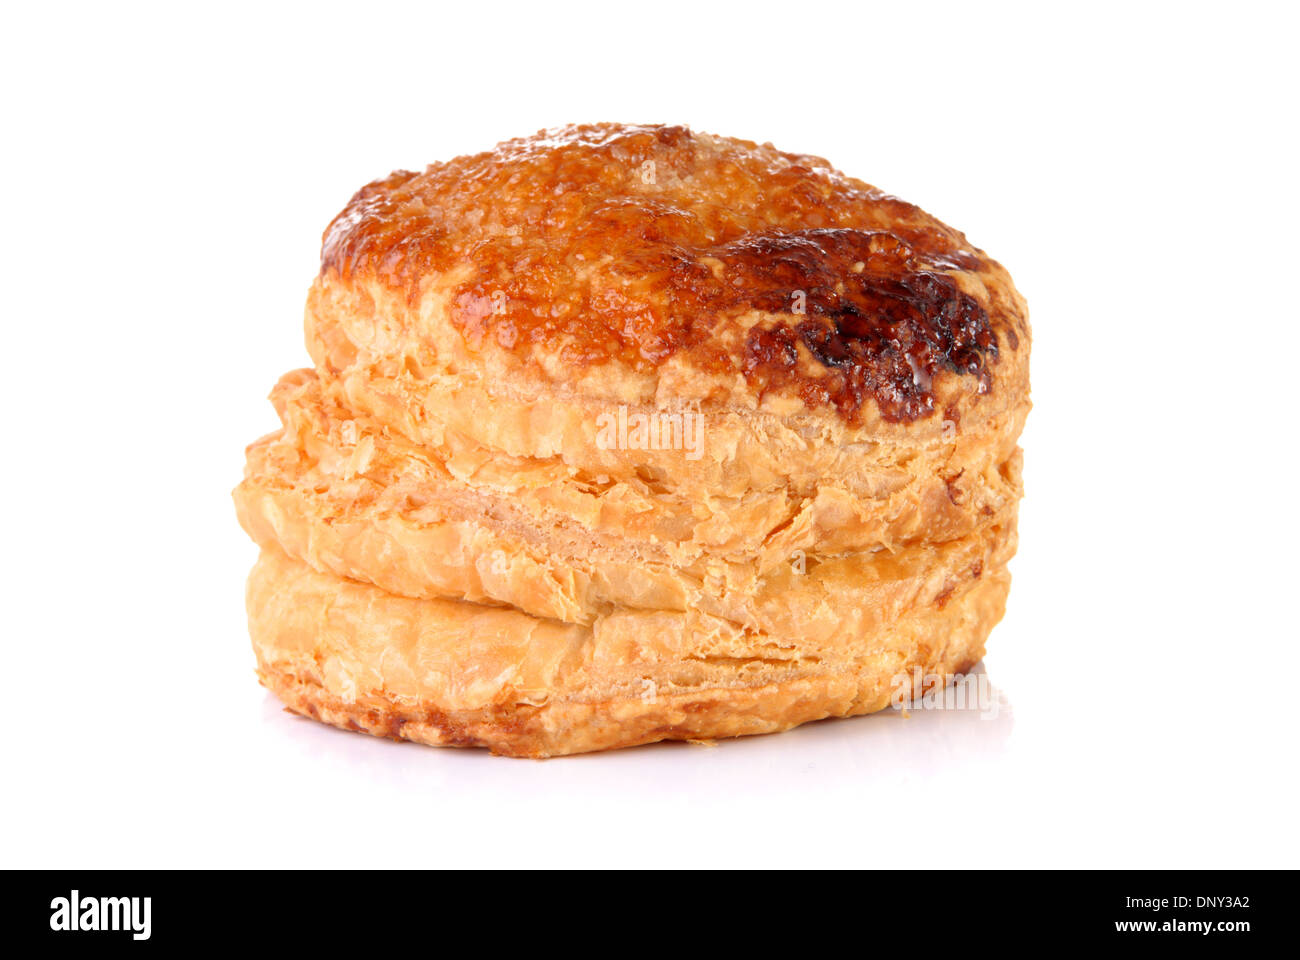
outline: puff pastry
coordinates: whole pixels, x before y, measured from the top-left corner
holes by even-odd
[[[1029,412],[1027,307],[1003,268],[934,218],[813,158],[675,127],[604,125],[559,128],[364,187],[324,233],[321,271],[308,296],[305,339],[315,367],[286,374],[271,394],[283,427],[251,445],[235,500],[239,521],[263,550],[249,582],[248,608],[260,679],[293,709],[340,726],[427,743],[486,746],[499,754],[542,757],[669,739],[709,738],[781,730],[812,719],[879,710],[916,666],[928,674],[961,672],[977,661],[1005,603],[1021,488],[1019,435]]]

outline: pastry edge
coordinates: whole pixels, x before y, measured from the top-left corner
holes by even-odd
[[[498,756],[536,759],[593,752],[664,741],[711,740],[780,732],[813,721],[871,714],[888,707],[895,695],[894,675],[873,667],[773,682],[752,688],[715,687],[659,696],[653,700],[617,699],[595,702],[562,701],[537,705],[494,706],[482,709],[443,711],[428,706],[373,696],[350,702],[327,691],[308,664],[297,670],[285,663],[271,664],[259,659],[258,680],[292,712],[345,730],[433,746],[486,748]],[[919,667],[924,675],[966,674],[984,655],[985,636],[979,631],[922,663],[909,663],[909,671]]]

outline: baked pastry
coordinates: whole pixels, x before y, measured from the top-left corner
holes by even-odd
[[[340,726],[430,743],[484,746],[504,755],[549,756],[669,739],[711,738],[784,729],[808,720],[880,710],[912,675],[963,672],[977,661],[1004,607],[1021,490],[1019,436],[1027,413],[1030,334],[1025,305],[1003,268],[931,216],[808,157],[676,127],[606,125],[553,130],[363,187],[325,232],[321,271],[308,296],[305,334],[314,369],[289,372],[271,394],[283,428],[251,445],[235,500],[240,522],[263,551],[248,586],[250,624],[261,680],[292,708]]]

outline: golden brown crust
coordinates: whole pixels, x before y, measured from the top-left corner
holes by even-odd
[[[811,409],[831,409],[847,421],[909,422],[994,391],[1003,373],[1014,389],[1029,343],[1024,307],[1004,271],[956,232],[915,207],[834,170],[822,159],[673,127],[605,124],[546,131],[415,173],[400,172],[362,188],[324,234],[321,274],[309,305],[309,322],[322,329],[360,324],[337,365],[403,355],[420,365],[420,345],[457,343],[460,372],[568,384],[597,397],[657,382],[666,368],[712,402],[754,403],[774,392]]]

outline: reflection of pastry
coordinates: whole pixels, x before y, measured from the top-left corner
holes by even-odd
[[[329,228],[307,311],[307,342],[316,368],[287,374],[272,394],[284,428],[252,445],[236,503],[242,525],[264,549],[249,585],[249,616],[262,680],[293,708],[336,724],[433,743],[482,744],[500,753],[545,756],[652,741],[779,730],[814,718],[879,710],[899,674],[963,671],[976,661],[1003,607],[1020,490],[1019,435],[1027,412],[1029,331],[1024,304],[1002,268],[920,210],[833,171],[822,160],[673,128],[606,125],[556,130],[364,187]]]

